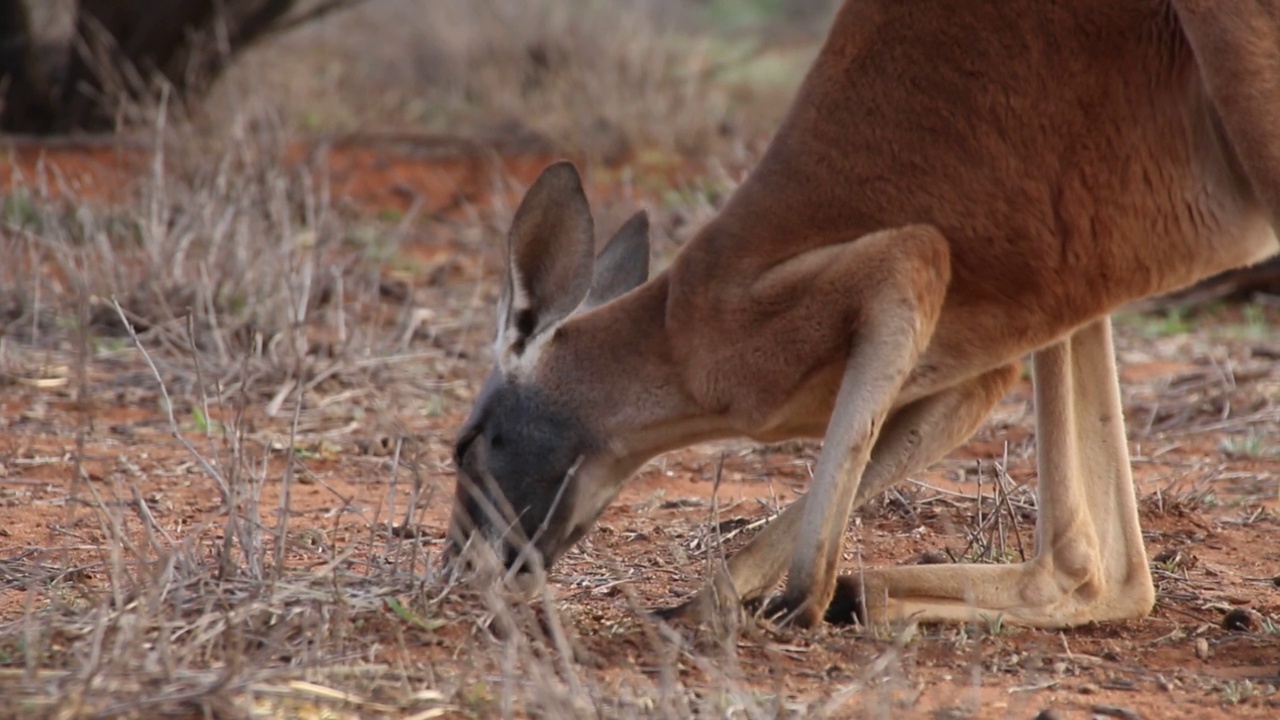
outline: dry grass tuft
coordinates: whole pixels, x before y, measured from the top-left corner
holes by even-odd
[[[706,32],[739,16],[755,17],[761,2],[722,3],[719,14],[710,14],[701,4],[679,0],[556,2],[552,0],[437,0],[427,9],[411,0],[382,0],[252,55],[223,87],[223,96],[266,95],[295,129],[342,131],[389,126],[471,134],[532,133],[548,138],[565,151],[592,160],[616,162],[641,154],[695,157],[752,154],[775,127],[822,34],[820,27],[782,44],[764,44],[762,28],[779,27],[780,19],[765,14],[744,33]]]

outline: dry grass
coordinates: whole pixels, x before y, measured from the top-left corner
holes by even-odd
[[[424,436],[410,432],[402,418],[461,408],[476,362],[459,357],[476,346],[491,299],[487,283],[421,284],[387,295],[407,223],[338,216],[322,183],[307,171],[287,171],[276,161],[285,136],[271,125],[238,118],[228,144],[203,143],[188,126],[170,128],[162,108],[155,108],[151,171],[135,202],[103,210],[54,169],[41,167],[7,198],[0,252],[18,260],[0,268],[5,329],[0,352],[0,384],[61,389],[80,409],[65,520],[46,545],[5,558],[3,591],[23,593],[23,617],[0,625],[0,691],[23,717],[435,717],[443,714],[572,717],[773,717],[801,712],[740,683],[737,673],[693,651],[677,633],[648,623],[645,633],[664,662],[659,677],[608,678],[572,661],[574,642],[547,596],[533,606],[511,602],[499,587],[464,588],[438,567],[439,527],[420,535],[423,509],[438,505],[450,424],[442,420]],[[92,476],[85,466],[101,406],[151,396],[159,403],[171,442],[218,501],[196,524],[178,528],[160,518],[159,502],[134,475]],[[306,478],[300,456],[328,453],[326,441],[385,453],[376,475],[389,488],[386,504],[362,511],[366,532],[342,544],[290,526],[290,495]],[[473,226],[460,230],[455,221],[426,223],[426,233],[453,233],[464,244],[495,246],[511,208],[472,209]],[[477,644],[446,671],[405,661],[415,646],[444,642]],[[397,486],[412,485],[408,506],[397,506]],[[699,683],[685,683],[684,664],[697,668]],[[333,505],[352,505],[335,491]]]
[[[41,271],[8,266],[3,281],[11,314],[1,361],[8,382],[63,384],[82,406],[65,528],[82,528],[4,562],[3,590],[23,592],[27,611],[0,627],[0,691],[22,717],[155,718],[532,716],[551,717],[811,717],[818,708],[762,693],[742,682],[732,663],[696,652],[681,636],[658,624],[642,623],[659,660],[657,677],[598,674],[576,648],[548,593],[532,606],[512,601],[500,586],[464,587],[438,567],[439,527],[419,536],[423,509],[447,500],[435,494],[447,437],[412,437],[395,418],[405,404],[438,402],[465,369],[452,348],[417,342],[408,363],[397,323],[378,316],[378,259],[347,249],[323,195],[308,181],[253,162],[260,153],[243,144],[178,178],[164,170],[158,143],[156,170],[138,206],[101,214],[72,199],[42,200],[35,177],[25,209],[7,223],[4,252]],[[146,386],[157,391],[172,442],[184,452],[201,484],[214,489],[218,504],[190,527],[157,520],[158,501],[127,476],[92,479],[82,466],[102,395]],[[343,421],[370,413],[361,425],[391,427],[385,441],[392,455],[378,473],[391,501],[366,514],[365,533],[342,544],[290,526],[289,497],[302,478],[301,452],[319,452],[325,437],[348,444],[353,430]],[[423,643],[472,645],[446,668],[402,661]],[[435,330],[471,330],[474,297],[436,306]],[[393,505],[397,482],[414,485],[408,508]]]
[[[313,178],[274,165],[280,135],[258,131],[214,154],[165,163],[175,148],[190,147],[185,130],[157,124],[152,172],[135,204],[104,211],[79,198],[66,182],[56,200],[47,188],[63,181],[55,173],[29,178],[5,215],[4,254],[24,260],[0,270],[7,316],[0,368],[5,384],[61,387],[80,408],[65,520],[44,546],[6,558],[3,588],[24,593],[25,613],[0,627],[0,690],[28,717],[434,717],[437,712],[479,716],[626,717],[818,717],[835,713],[857,690],[898,678],[903,637],[889,636],[860,677],[813,699],[746,680],[728,643],[709,655],[669,628],[644,620],[645,608],[622,582],[630,571],[599,555],[592,560],[595,589],[620,586],[637,632],[655,658],[652,673],[598,673],[547,595],[531,606],[512,602],[500,587],[463,587],[438,567],[440,527],[428,527],[423,512],[446,501],[439,485],[454,419],[437,418],[424,435],[411,433],[403,420],[414,406],[462,409],[477,363],[458,357],[481,343],[492,290],[487,282],[415,287],[397,304],[379,281],[397,261],[380,243],[356,242]],[[185,460],[217,502],[191,526],[175,526],[135,473],[95,478],[84,468],[99,409],[120,395],[161,407],[175,458],[153,467],[168,471]],[[307,479],[300,456],[328,453],[325,443],[380,445],[386,454],[374,474],[389,490],[386,504],[360,510],[365,530],[342,541],[290,526],[289,495]],[[495,245],[511,211],[502,205],[478,213],[468,243]],[[713,512],[690,553],[711,560],[722,543],[741,540]],[[445,668],[405,660],[423,643],[471,644]],[[404,332],[404,323],[430,308],[426,332]],[[395,234],[401,223],[362,221],[369,232]],[[755,633],[740,642],[763,650],[775,641]],[[396,485],[412,485],[408,506],[396,504]],[[334,491],[331,503],[345,510],[351,500]]]
[[[437,0],[425,6],[412,0],[379,0],[250,55],[224,84],[222,98],[268,97],[292,128],[310,132],[395,127],[471,134],[536,133],[574,154],[614,162],[638,152],[702,157],[714,150],[719,157],[753,151],[776,125],[821,35],[810,32],[783,45],[762,43],[762,29],[777,25],[776,16],[735,33],[708,31],[765,3],[754,0],[714,3],[731,11],[713,16],[703,4],[684,0],[589,0],[577,4],[546,0]]]
[[[394,418],[405,405],[439,403],[459,367],[452,347],[407,351],[396,321],[380,305],[377,255],[348,245],[320,187],[258,159],[273,156],[257,136],[177,178],[164,169],[163,155],[171,147],[160,131],[155,172],[137,206],[102,214],[71,198],[55,201],[40,197],[40,187],[58,178],[33,178],[6,221],[4,254],[24,259],[1,270],[7,310],[3,375],[10,380],[69,384],[87,408],[79,434],[86,435],[104,390],[122,386],[159,388],[170,431],[220,499],[213,513],[180,533],[156,519],[137,483],[116,478],[99,484],[76,472],[68,518],[95,525],[101,543],[66,542],[6,561],[4,588],[25,590],[28,612],[0,629],[1,685],[20,711],[34,717],[282,717],[334,711],[334,717],[424,717],[459,704],[485,715],[490,703],[569,718],[606,703],[619,708],[652,697],[647,690],[621,696],[586,685],[574,665],[553,660],[565,642],[494,591],[466,594],[440,573],[432,550],[406,532],[433,490],[422,486],[421,446]],[[368,519],[366,537],[347,546],[325,543],[316,562],[294,565],[287,508],[297,469],[296,454],[350,427],[343,422],[366,412],[381,414],[394,455],[382,482],[415,484],[409,508],[379,507]],[[495,650],[468,658],[470,674],[501,678],[493,696],[408,666],[388,664],[379,642],[431,633],[448,624],[458,639],[477,634]],[[431,323],[437,335],[473,322],[470,306],[443,302]],[[277,506],[262,497],[267,486],[279,488]],[[495,622],[506,629],[498,641],[484,629]]]
[[[440,528],[425,516],[443,502],[450,435],[483,363],[463,355],[484,344],[493,290],[486,274],[387,296],[383,280],[399,261],[386,243],[353,240],[352,220],[334,211],[324,190],[306,173],[286,172],[270,160],[281,136],[247,130],[243,142],[166,170],[164,155],[186,145],[182,130],[158,132],[153,173],[135,205],[104,212],[74,198],[43,199],[39,189],[58,177],[33,178],[5,218],[4,252],[27,262],[0,270],[9,314],[0,370],[7,383],[60,382],[81,406],[66,520],[45,546],[6,558],[0,584],[24,592],[25,613],[0,627],[0,691],[28,717],[611,717],[880,717],[910,709],[923,692],[911,671],[921,647],[943,647],[970,664],[975,689],[986,675],[1015,672],[1031,660],[1007,660],[1012,634],[994,617],[981,627],[922,632],[914,626],[832,632],[859,653],[850,673],[801,691],[743,665],[744,657],[789,668],[811,650],[765,624],[744,623],[729,643],[705,648],[645,618],[643,601],[631,587],[638,574],[603,550],[574,552],[557,583],[579,589],[557,601],[545,590],[532,604],[514,602],[502,587],[463,585],[439,566]],[[1009,478],[1008,467],[1027,462],[1024,442],[993,464],[954,466],[979,481],[971,493],[914,484],[882,499],[862,520],[898,514],[916,526],[940,512],[956,520],[951,560],[1009,561],[1026,554],[1034,499]],[[168,470],[184,459],[217,502],[192,525],[167,521],[140,479],[122,473],[95,480],[83,466],[94,454],[85,450],[103,396],[147,388],[162,408],[174,458],[155,467]],[[1200,364],[1151,398],[1148,386],[1126,398],[1138,441],[1163,446],[1189,428],[1266,430],[1276,423],[1272,397],[1244,381],[1261,366]],[[311,479],[302,459],[333,452],[325,443],[370,451],[372,481],[388,488],[385,503],[363,508],[332,490],[333,532],[291,525],[290,496]],[[623,640],[642,644],[648,667],[624,670],[592,657],[609,638],[585,644],[575,635],[577,594],[619,592]],[[726,510],[717,503],[683,543],[687,567],[713,562],[760,523],[725,524]],[[1156,561],[1164,597],[1211,607],[1213,599],[1186,574],[1188,564],[1171,557]],[[476,253],[497,243],[511,209],[500,206],[476,212],[460,241]],[[1184,489],[1147,500],[1163,513],[1205,501]],[[759,473],[755,451],[715,463],[714,484],[725,470]],[[399,221],[357,221],[374,236],[408,232]],[[1230,695],[1245,704],[1270,697],[1265,685]],[[360,515],[359,532],[343,534],[337,521],[347,511]],[[457,222],[427,223],[428,233],[459,232]],[[1018,687],[1050,687],[1059,681],[1035,675]],[[1120,352],[1129,360],[1149,346],[1124,342]],[[454,647],[422,662],[421,647]],[[974,711],[967,699],[956,705],[958,717]],[[802,464],[812,446],[796,445]],[[1187,356],[1214,356],[1198,345]],[[1005,422],[1025,423],[1025,410]]]
[[[692,21],[682,2],[571,3],[440,0],[425,14],[418,4],[391,0],[364,15],[318,29],[260,54],[222,88],[224,107],[192,126],[169,127],[161,108],[150,108],[151,173],[134,202],[103,210],[52,170],[25,178],[5,202],[0,244],[0,392],[62,387],[73,426],[65,514],[41,546],[7,554],[0,566],[0,592],[23,598],[21,617],[0,624],[0,696],[22,717],[90,718],[773,717],[890,717],[909,711],[925,689],[912,670],[927,651],[958,657],[965,694],[934,717],[971,717],[983,677],[1032,663],[1010,659],[998,617],[983,627],[922,631],[914,626],[825,631],[804,642],[765,624],[745,623],[727,645],[695,647],[682,635],[647,619],[635,586],[660,565],[623,565],[614,554],[628,538],[584,542],[559,571],[568,596],[515,603],[503,586],[464,584],[438,563],[452,434],[483,369],[493,296],[492,263],[459,263],[450,282],[388,282],[418,269],[408,258],[411,243],[453,243],[466,258],[492,258],[512,209],[505,205],[464,208],[463,219],[371,218],[338,210],[319,176],[279,165],[281,145],[298,130],[363,128],[370,120],[460,132],[514,121],[601,160],[640,149],[730,158],[711,184],[653,190],[656,222],[671,251],[714,208],[752,157],[756,134],[776,121],[786,84],[735,71],[765,56],[740,41],[725,43],[678,28]],[[1125,396],[1141,465],[1167,462],[1190,433],[1234,431],[1233,453],[1262,456],[1277,424],[1274,371],[1225,356],[1199,346],[1159,354],[1196,358],[1195,369]],[[889,494],[858,518],[921,527],[945,516],[954,527],[948,560],[1009,561],[1029,553],[1033,497],[1009,475],[1028,464],[1025,441],[993,464],[951,463],[963,492],[914,483]],[[142,470],[94,474],[92,444],[114,403],[160,407],[162,456]],[[685,583],[760,526],[777,503],[736,524],[717,500],[686,535],[667,527]],[[380,501],[364,504],[310,473],[309,466],[337,453],[359,454]],[[184,479],[213,500],[192,519],[163,506],[146,473]],[[623,617],[592,623],[616,636],[585,644],[574,632],[580,597],[610,594]],[[1097,657],[1051,653],[1009,697],[1063,682]],[[1206,586],[1191,584],[1186,561],[1157,560],[1162,593],[1208,605]],[[1192,511],[1209,501],[1206,486],[1191,484],[1147,499],[1148,514]],[[290,499],[317,487],[334,511],[299,526]],[[715,462],[714,476],[768,472],[755,450]],[[591,657],[614,642],[638,645],[647,662],[637,669]],[[1175,477],[1232,482],[1205,469],[1206,461],[1171,470]],[[5,447],[0,471],[45,458]],[[1124,333],[1121,361],[1141,361],[1148,348]],[[625,200],[603,210],[605,232],[631,209]],[[1262,702],[1263,690],[1236,684],[1232,702]],[[367,104],[344,102],[352,87],[370,85]],[[847,666],[811,667],[820,650]],[[811,446],[788,446],[803,465]],[[1027,718],[1039,707],[1013,704]],[[1025,409],[1008,424],[1027,425]]]

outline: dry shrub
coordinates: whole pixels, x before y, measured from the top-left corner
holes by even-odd
[[[570,4],[547,0],[536,2],[443,3],[444,22],[433,26],[446,31],[417,46],[410,66],[429,87],[426,103],[437,93],[451,101],[435,112],[489,115],[506,121],[525,121],[538,131],[577,146],[578,150],[594,149],[606,156],[624,156],[632,142],[670,147],[684,153],[702,153],[728,112],[725,94],[708,82],[707,42],[673,31],[659,29],[642,4],[599,3]]]
[[[22,260],[0,265],[0,315],[5,335],[22,342],[47,345],[65,340],[81,321],[87,331],[106,336],[122,336],[123,326],[110,304],[112,297],[120,301],[134,323],[173,350],[194,344],[219,369],[266,360],[279,367],[294,367],[306,353],[305,339],[290,332],[319,318],[322,325],[337,325],[327,310],[342,311],[332,303],[335,282],[344,281],[348,297],[376,300],[376,288],[359,288],[356,272],[340,279],[342,227],[331,215],[325,189],[305,170],[291,172],[279,164],[281,135],[246,122],[230,129],[236,139],[211,152],[197,146],[188,129],[167,130],[163,120],[158,121],[148,177],[135,201],[111,208],[81,199],[55,166],[37,166],[35,177],[18,178],[8,199],[0,245],[5,256]]]
[[[535,132],[575,153],[607,160],[619,160],[634,151],[655,150],[701,157],[739,138],[757,139],[775,128],[817,36],[810,33],[803,51],[781,63],[763,63],[757,73],[750,64],[767,54],[760,29],[740,33],[708,32],[698,3],[679,0],[587,0],[569,3],[552,0],[438,0],[425,4],[408,0],[384,0],[320,24],[246,58],[236,77],[222,88],[225,97],[264,88],[303,129],[347,130],[394,125],[454,133]]]

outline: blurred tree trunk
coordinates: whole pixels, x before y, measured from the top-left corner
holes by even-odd
[[[75,23],[75,44],[66,78],[63,82],[57,121],[51,129],[55,132],[110,129],[113,124],[113,99],[127,98],[133,100],[146,97],[153,78],[161,77],[177,91],[180,100],[188,91],[199,91],[179,66],[205,47],[208,41],[204,36],[212,26],[214,0],[80,0]]]
[[[283,32],[364,0],[79,0],[76,5],[75,29],[71,46],[54,50],[63,55],[65,72],[51,82],[31,24],[27,3],[45,0],[0,0],[0,82],[3,89],[3,106],[0,110],[0,131],[38,134],[112,130],[124,109],[156,98],[161,84],[168,87],[172,99],[181,104],[200,99],[233,58],[257,40]]]
[[[54,119],[51,91],[32,35],[30,17],[24,0],[0,0],[0,83],[3,105],[0,111],[0,132],[26,132],[32,127],[50,126]]]

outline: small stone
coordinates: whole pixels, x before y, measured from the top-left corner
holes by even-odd
[[[1256,632],[1261,628],[1262,618],[1258,612],[1243,608],[1236,608],[1226,613],[1221,624],[1224,630],[1239,632]]]
[[[1088,682],[1080,684],[1077,688],[1077,692],[1081,694],[1088,695],[1096,694],[1100,689],[1098,685]]]
[[[916,564],[921,565],[926,565],[949,564],[950,560],[947,555],[941,552],[932,550],[923,552],[917,560]]]
[[[1067,716],[1060,710],[1053,708],[1048,708],[1043,710],[1037,715],[1035,716],[1034,720],[1067,720]]]
[[[1210,656],[1210,648],[1206,639],[1202,637],[1196,639],[1194,647],[1195,656],[1202,660],[1208,660]]]

